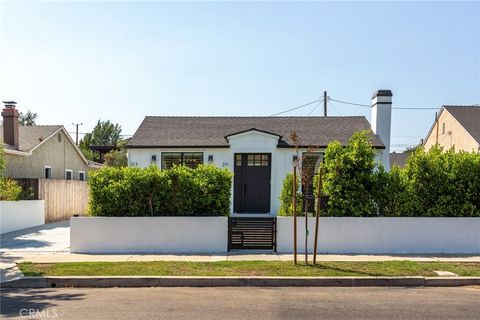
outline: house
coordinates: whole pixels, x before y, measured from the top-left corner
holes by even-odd
[[[98,165],[88,161],[76,145],[68,133],[62,125],[54,125],[20,126],[18,121],[19,113],[15,106],[17,104],[12,101],[5,102],[5,107],[2,112],[3,124],[0,128],[0,141],[3,141],[5,150],[5,156],[7,160],[7,166],[5,172],[6,176],[14,178],[39,178],[77,180],[87,180],[89,171]]]
[[[292,171],[293,163],[297,156],[295,145],[291,138],[291,132],[295,130],[299,138],[298,151],[318,163],[322,160],[322,153],[331,141],[336,140],[345,145],[353,133],[363,130],[371,130],[373,146],[377,151],[377,161],[382,163],[389,170],[390,130],[391,122],[392,94],[390,90],[379,90],[372,96],[372,124],[363,116],[335,117],[181,117],[147,116],[143,121],[127,145],[128,161],[130,166],[146,167],[154,163],[164,170],[178,164],[194,167],[200,164],[211,164],[234,171],[233,191],[231,209],[232,213],[276,213],[279,207],[279,197],[285,175]],[[312,153],[311,148],[317,149]]]
[[[457,151],[480,152],[480,106],[459,106],[447,105],[442,107],[439,113],[431,127],[423,143],[424,148],[428,150],[437,143],[446,150],[453,148]]]
[[[406,151],[402,152],[394,152],[390,153],[390,164],[391,166],[395,165],[401,168],[405,167],[406,164],[409,156],[411,155],[412,151]]]

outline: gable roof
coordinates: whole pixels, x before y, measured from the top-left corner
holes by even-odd
[[[454,106],[446,105],[448,106],[443,106],[464,128],[479,144],[480,142],[480,106]]]
[[[29,152],[47,138],[53,134],[57,131],[63,126],[59,125],[37,125],[35,126],[19,126],[19,151]],[[3,141],[3,128],[4,127],[0,126],[0,141],[4,142]],[[14,149],[13,146],[5,146],[9,149]]]
[[[5,144],[5,149],[13,153],[17,151],[23,153],[23,155],[28,155],[42,144],[53,136],[59,131],[63,131],[67,138],[73,146],[76,151],[84,162],[88,165],[88,161],[62,125],[37,125],[33,126],[19,126],[19,146],[18,150],[16,150],[13,146]],[[4,127],[0,126],[0,141],[3,142],[3,128]]]
[[[234,134],[251,130],[256,130],[279,136],[278,147],[295,147],[290,137],[292,131],[295,130],[299,139],[300,146],[305,147],[311,146],[326,147],[330,141],[336,140],[345,146],[352,135],[358,131],[371,129],[370,124],[364,116],[342,117],[192,117],[146,116],[126,147],[128,148],[173,147],[229,147],[226,137]],[[373,146],[377,148],[384,148],[384,144],[378,136],[371,134]]]

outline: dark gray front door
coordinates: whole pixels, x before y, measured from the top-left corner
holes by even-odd
[[[270,212],[270,199],[271,159],[271,154],[259,154],[235,154],[234,179],[234,212],[241,213],[265,213]]]

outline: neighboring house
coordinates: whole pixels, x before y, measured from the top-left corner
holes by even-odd
[[[403,152],[398,153],[396,152],[390,153],[390,164],[391,166],[395,165],[401,168],[405,167],[406,163],[408,158],[412,152],[413,151],[405,151]]]
[[[425,138],[423,146],[427,150],[437,143],[446,150],[453,148],[457,151],[480,152],[480,106],[443,106],[441,110]]]
[[[0,128],[0,140],[4,143],[7,166],[5,172],[6,176],[14,178],[44,178],[74,180],[88,180],[88,171],[98,166],[97,164],[87,161],[68,133],[62,125],[54,125],[20,126],[18,122],[19,113],[15,107],[16,102],[5,102],[5,107],[2,112],[3,120],[3,124]]]
[[[391,121],[392,93],[388,90],[380,90],[372,97],[372,126],[364,116],[342,117],[158,117],[146,116],[127,146],[129,166],[147,167],[153,163],[163,169],[181,164],[192,167],[202,164],[213,164],[220,167],[224,167],[234,172],[233,191],[231,211],[235,213],[276,213],[279,207],[279,197],[285,175],[292,171],[293,162],[297,155],[294,143],[289,136],[294,129],[299,137],[299,152],[320,163],[323,151],[331,141],[336,140],[345,145],[354,132],[371,129],[373,146],[378,152],[377,160],[389,168],[390,132]],[[313,147],[318,152],[312,153],[308,151]]]

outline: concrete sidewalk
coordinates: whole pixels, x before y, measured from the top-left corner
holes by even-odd
[[[192,261],[201,262],[224,261],[292,261],[294,255],[290,254],[243,252],[233,252],[214,254],[77,254],[65,252],[13,252],[11,251],[2,253],[2,259],[18,262],[52,263],[63,262],[97,262],[102,261],[109,262],[144,261]],[[317,261],[399,261],[406,260],[424,262],[438,261],[453,262],[480,262],[480,256],[447,256],[437,255],[435,256],[413,255],[330,255],[317,255]],[[304,255],[298,255],[298,261],[304,261]],[[309,261],[312,261],[314,255],[309,255]]]

